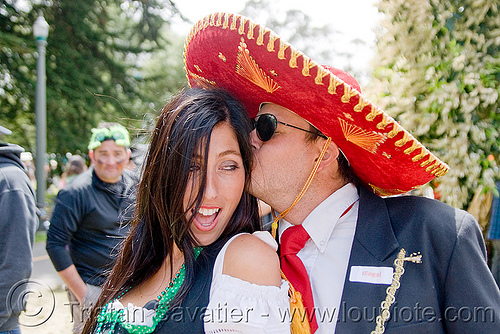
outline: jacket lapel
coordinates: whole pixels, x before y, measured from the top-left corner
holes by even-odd
[[[370,332],[375,329],[375,320],[380,311],[380,304],[386,297],[386,291],[390,284],[374,284],[362,282],[350,282],[350,275],[353,266],[370,267],[388,267],[393,268],[394,261],[398,254],[400,246],[392,227],[385,201],[363,187],[358,187],[360,200],[356,230],[351,251],[343,292],[336,329],[337,333],[364,332]]]

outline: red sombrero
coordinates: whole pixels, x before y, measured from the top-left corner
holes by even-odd
[[[253,118],[256,114],[262,101],[276,103],[293,111],[308,121],[333,140],[343,151],[356,175],[379,195],[393,195],[406,192],[425,184],[434,178],[446,174],[449,167],[437,158],[391,117],[363,96],[356,80],[343,71],[318,64],[283,40],[272,31],[240,15],[216,13],[206,17],[195,24],[187,38],[184,51],[185,68],[189,84],[193,87],[216,87],[226,89],[243,103]]]

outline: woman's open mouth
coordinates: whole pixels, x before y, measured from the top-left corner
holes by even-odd
[[[217,207],[200,207],[194,216],[193,222],[198,230],[203,231],[209,231],[213,229],[217,225],[219,213],[221,212],[221,208]]]

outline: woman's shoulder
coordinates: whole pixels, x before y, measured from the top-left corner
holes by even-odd
[[[241,234],[232,239],[227,248],[224,259],[223,274],[238,278],[248,282],[260,285],[269,285],[280,286],[281,282],[279,260],[276,252],[276,248],[272,243],[274,240],[265,236],[265,234],[258,233],[254,235],[250,234]]]

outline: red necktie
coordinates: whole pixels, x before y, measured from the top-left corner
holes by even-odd
[[[297,254],[305,245],[305,244],[310,237],[305,229],[301,225],[297,225],[288,228],[282,233],[280,245],[280,250],[281,268],[286,277],[297,291],[301,293],[304,306],[306,310],[309,319],[311,319],[310,324],[311,333],[314,333],[318,327],[315,317],[313,317],[314,307],[314,302],[309,278],[304,265]]]
[[[307,241],[310,237],[306,230],[300,225],[296,225],[288,228],[282,234],[280,242],[280,250],[281,268],[286,277],[297,291],[301,293],[304,306],[308,315],[308,319],[312,318],[309,325],[312,333],[316,331],[318,327],[315,317],[311,317],[314,311],[314,302],[309,277],[304,265],[297,254],[305,245]],[[349,212],[356,202],[354,202],[343,212],[339,219]]]

